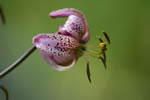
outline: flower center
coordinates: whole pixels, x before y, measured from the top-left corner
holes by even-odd
[[[79,51],[78,55],[79,53],[81,57],[81,55],[87,56],[88,55],[89,55],[93,57],[95,57],[101,60],[103,63],[106,69],[106,57],[107,45],[108,44],[106,43],[110,44],[110,40],[106,32],[104,32],[102,33],[104,34],[106,41],[107,39],[107,43],[103,40],[102,38],[98,37],[99,42],[96,47],[99,47],[98,50],[93,50],[93,47],[92,49],[87,46],[83,43],[80,43],[80,46],[77,51]]]

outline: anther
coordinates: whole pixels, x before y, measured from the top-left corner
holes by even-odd
[[[104,65],[105,69],[107,69],[107,67],[106,62],[103,57],[100,56],[99,59],[101,59],[101,60]]]
[[[110,39],[106,32],[103,32],[104,35],[108,43],[110,44]]]
[[[106,44],[104,43],[99,43],[100,48],[105,48]]]
[[[91,83],[91,75],[89,66],[89,62],[87,62],[87,69],[86,70],[89,82]]]

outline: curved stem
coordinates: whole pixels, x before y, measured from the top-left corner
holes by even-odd
[[[0,79],[4,77],[6,75],[13,70],[19,65],[31,54],[32,54],[32,51],[33,53],[36,49],[35,45],[34,47],[33,45],[27,52],[16,61],[11,65],[7,68],[5,69],[1,72],[0,73]]]
[[[1,4],[0,6],[0,15],[2,23],[3,24],[7,23],[6,22],[3,10]]]
[[[0,86],[0,89],[4,92],[6,96],[6,100],[8,100],[8,93],[7,89],[2,86]]]

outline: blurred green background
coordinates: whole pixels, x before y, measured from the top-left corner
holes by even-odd
[[[58,30],[58,26],[64,23],[66,19],[64,18],[56,19],[52,19],[48,17],[49,12],[59,9],[64,8],[75,8],[81,10],[85,15],[88,21],[91,33],[91,39],[89,45],[95,44],[99,41],[95,38],[98,35],[102,36],[101,31],[104,30],[108,33],[112,41],[112,43],[109,47],[107,54],[107,63],[109,69],[105,70],[100,60],[89,57],[92,77],[92,84],[89,83],[86,74],[86,62],[84,58],[85,57],[81,57],[73,68],[69,70],[61,72],[53,70],[52,68],[48,66],[41,56],[38,50],[32,54],[29,58],[16,69],[0,81],[0,84],[4,86],[9,90],[10,100],[150,100],[150,66],[149,62],[150,58],[150,38],[150,0],[1,0],[0,3],[2,5],[6,19],[6,24],[4,25],[0,24],[0,69],[1,71],[22,55],[22,54],[32,46],[32,38],[39,33],[53,33]],[[4,100],[4,94],[0,89],[0,100]]]

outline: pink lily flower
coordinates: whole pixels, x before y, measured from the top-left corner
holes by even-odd
[[[68,17],[68,19],[64,24],[60,26],[58,31],[54,34],[40,34],[34,37],[33,40],[33,44],[39,49],[41,54],[47,63],[53,68],[57,70],[62,71],[71,68],[75,64],[78,59],[82,54],[83,53],[81,49],[84,46],[82,45],[86,43],[89,41],[90,37],[90,35],[88,25],[86,20],[83,14],[79,11],[75,9],[71,8],[67,8],[59,10],[50,13],[50,15],[52,18],[61,17]]]
[[[106,56],[105,51],[107,50],[107,46],[105,42],[99,37],[98,36],[99,42],[99,46],[101,50],[99,51],[92,50],[88,48],[87,48],[86,44],[89,40],[90,38],[90,34],[88,26],[86,19],[83,14],[79,11],[75,9],[71,8],[67,8],[59,10],[49,13],[50,17],[54,18],[61,17],[66,17],[68,18],[66,22],[62,25],[61,24],[57,32],[53,34],[40,34],[36,36],[33,38],[33,42],[34,46],[31,48],[22,56],[7,68],[1,72],[0,73],[0,78],[2,78],[6,75],[11,71],[13,70],[19,65],[33,52],[37,49],[39,49],[41,54],[46,62],[53,68],[60,71],[66,70],[72,67],[82,55],[86,53],[90,53],[90,56],[95,57],[101,60],[105,67],[106,68],[107,68],[106,63]],[[91,82],[91,77],[90,79],[91,74],[90,73],[89,62],[86,58],[87,62],[87,65],[86,70],[89,81]],[[104,35],[108,43],[109,44],[110,44],[110,40],[106,32],[103,32]]]
[[[1,72],[0,73],[0,79],[2,78],[24,61],[30,54],[36,50],[36,48],[39,49],[41,54],[47,63],[53,68],[57,70],[62,71],[71,68],[77,62],[78,58],[82,56],[83,54],[83,52],[87,51],[93,54],[95,54],[99,56],[98,58],[101,59],[104,64],[105,68],[106,66],[106,58],[105,51],[107,50],[106,45],[101,38],[99,38],[100,42],[100,47],[102,50],[101,52],[97,52],[89,50],[87,50],[85,44],[89,41],[90,37],[90,34],[88,26],[86,19],[83,14],[79,11],[75,9],[71,8],[65,8],[67,9],[63,9],[55,11],[50,13],[50,17],[54,18],[59,17],[68,17],[67,21],[62,26],[61,24],[58,30],[55,34],[40,34],[36,36],[33,38],[33,42],[34,46],[31,48],[22,56],[15,62],[7,68]],[[89,63],[87,60],[87,74],[89,81],[90,82],[91,82],[91,78],[89,77],[91,76],[89,67]],[[0,86],[0,90],[1,89],[5,92],[7,100],[8,98],[8,92],[4,87]],[[110,43],[110,39],[109,38],[105,32],[103,32],[105,37],[108,41],[108,43]],[[2,12],[0,7],[0,9],[0,15]],[[101,55],[102,53],[103,57],[99,55]]]

